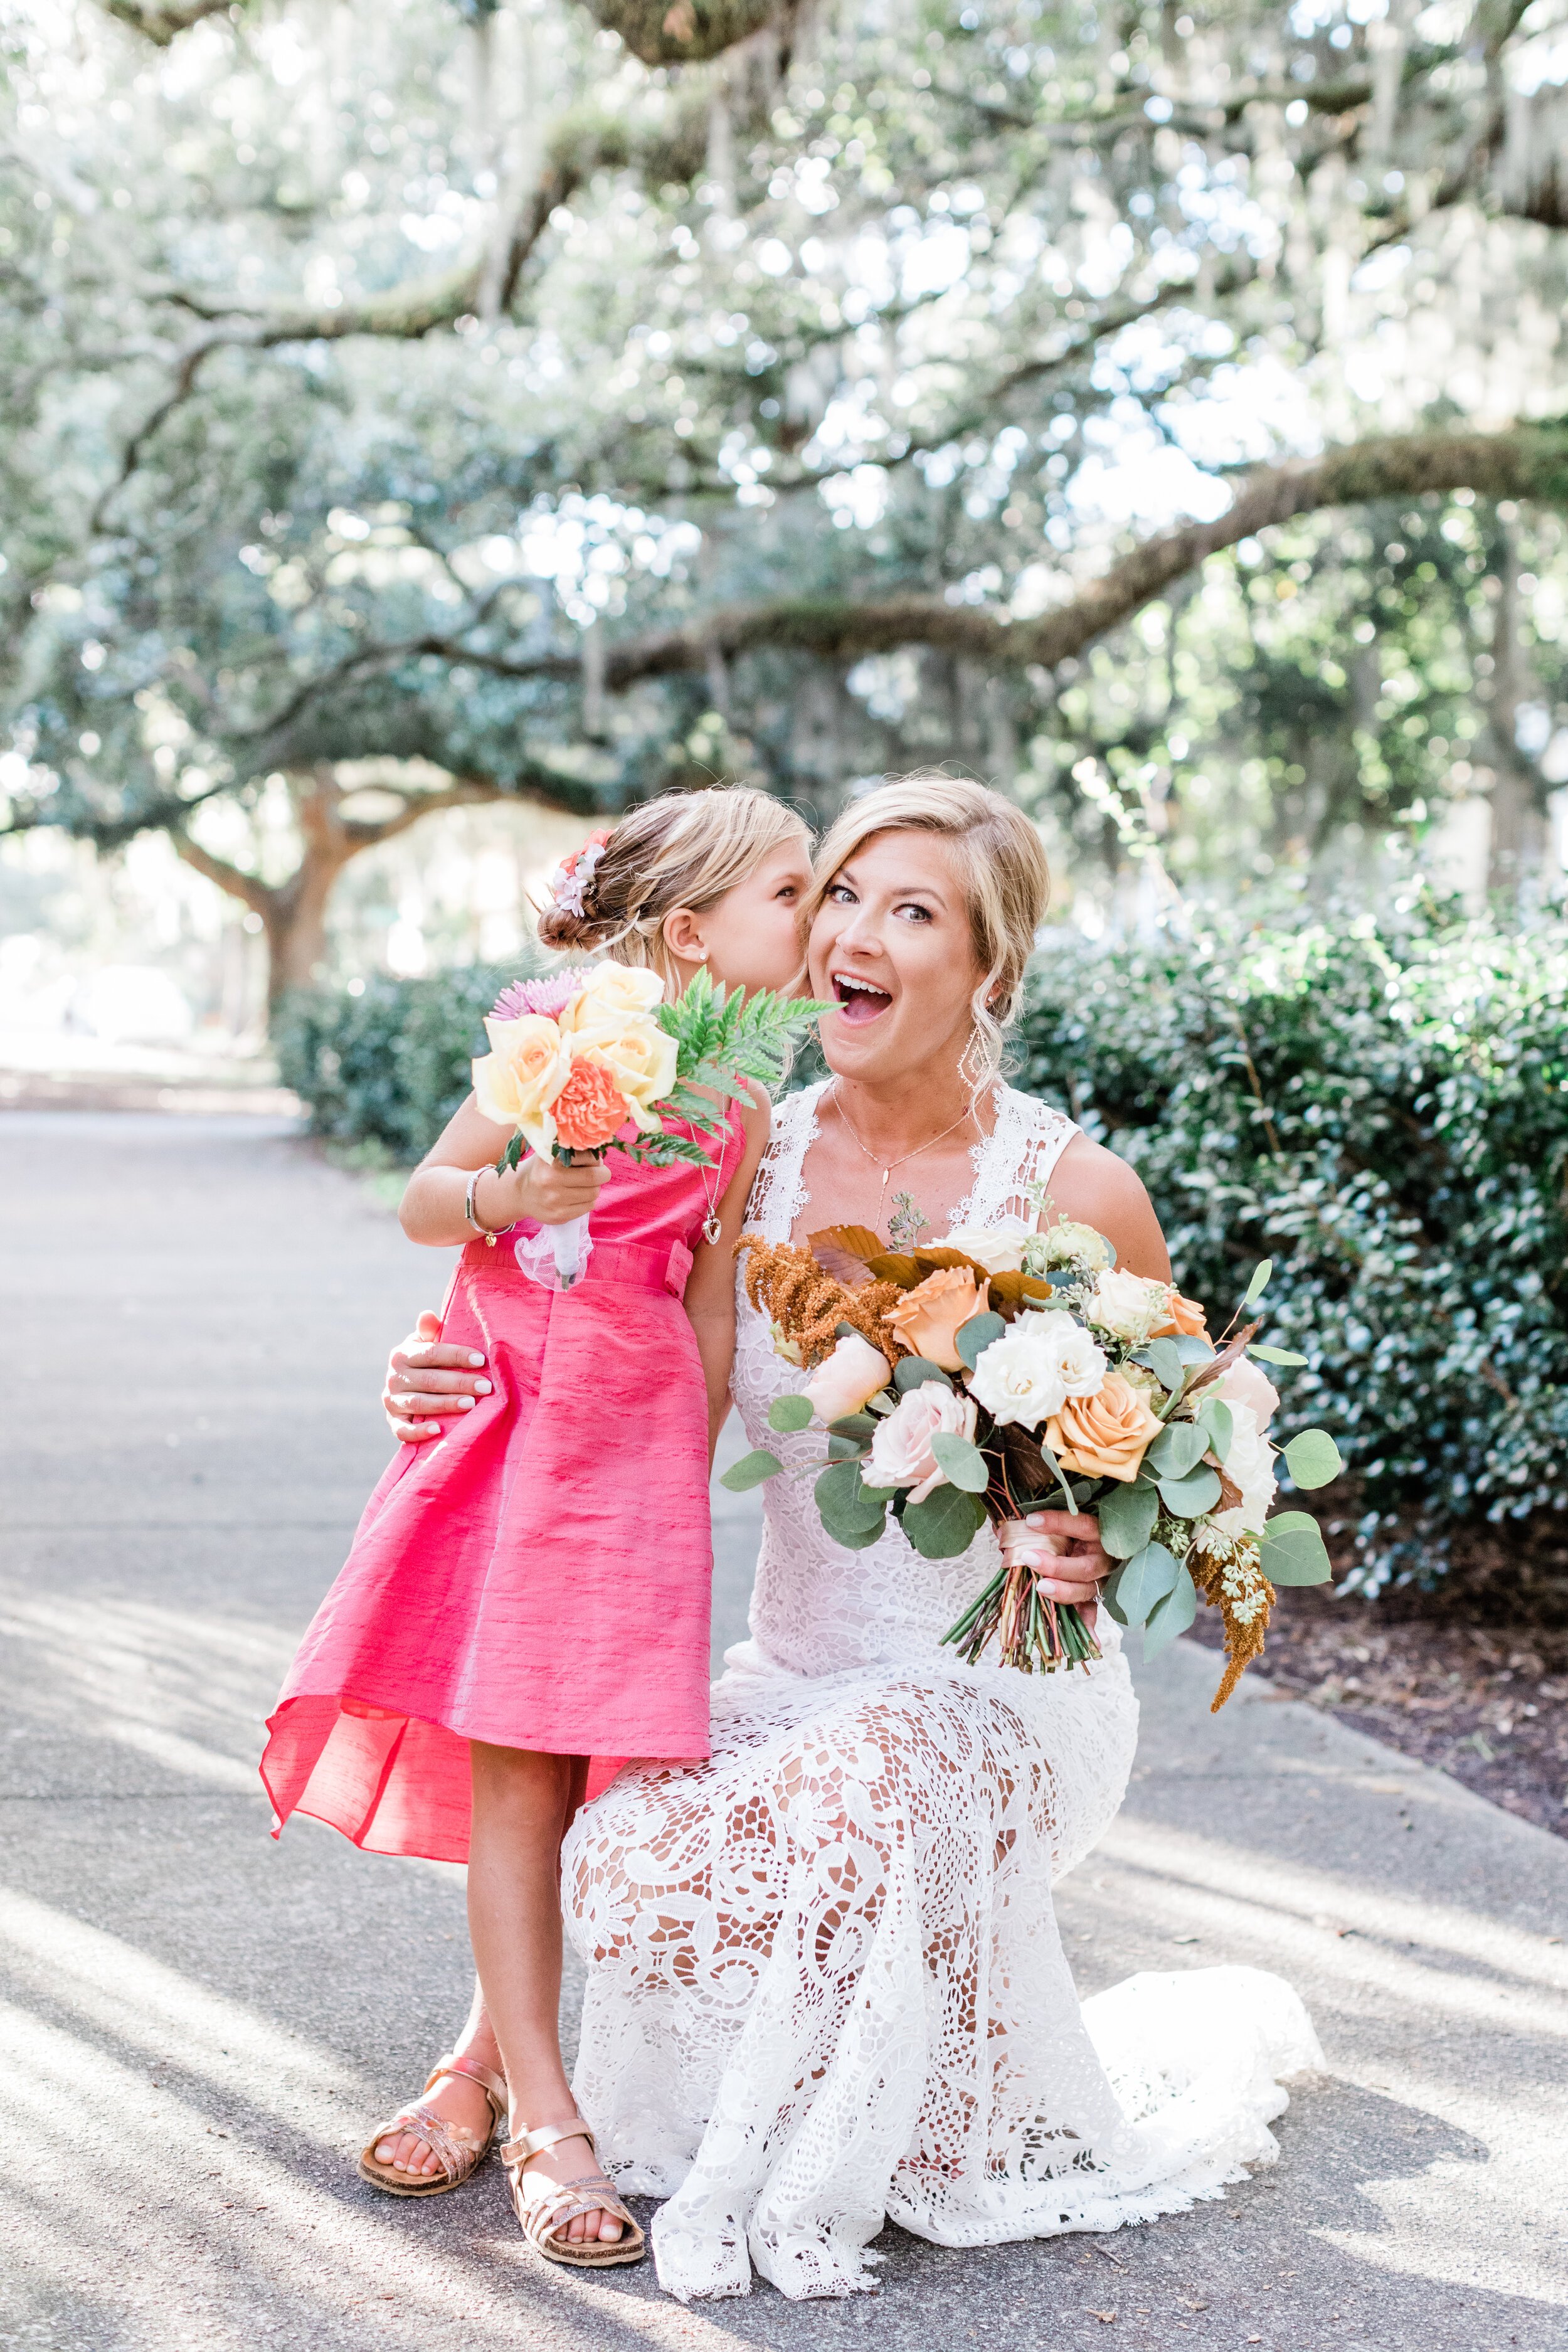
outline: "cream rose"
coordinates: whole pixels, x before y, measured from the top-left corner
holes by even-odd
[[[1017,1423],[1031,1429],[1060,1411],[1068,1399],[1093,1396],[1106,1376],[1109,1360],[1089,1335],[1064,1311],[1026,1312],[1016,1318],[1005,1334],[982,1352],[969,1379],[970,1391],[998,1423]]]
[[[1091,1271],[1113,1266],[1115,1252],[1109,1241],[1095,1229],[1082,1223],[1064,1220],[1030,1238],[1026,1254],[1030,1271],[1047,1272],[1070,1264],[1082,1265]]]
[[[471,1064],[475,1097],[481,1112],[500,1126],[521,1131],[537,1152],[549,1152],[556,1134],[550,1109],[564,1086],[570,1072],[570,1056],[554,1021],[540,1014],[528,1014],[510,1023],[488,1017],[484,1024],[492,1051]]]
[[[1170,1286],[1122,1271],[1110,1269],[1100,1272],[1094,1289],[1083,1311],[1088,1321],[1133,1348],[1143,1344],[1168,1314]]]
[[[619,1014],[578,1028],[568,1040],[572,1055],[598,1062],[605,1067],[627,1102],[633,1118],[640,1129],[652,1131],[659,1123],[650,1106],[668,1096],[675,1084],[679,1055],[678,1043],[646,1016]]]
[[[648,969],[605,961],[594,965],[581,991],[563,1010],[560,1019],[564,1029],[579,1029],[606,1018],[616,1020],[627,1015],[650,1014],[664,999],[666,987],[658,975]]]
[[[905,1393],[893,1412],[879,1422],[868,1457],[861,1463],[861,1480],[866,1486],[879,1488],[912,1487],[910,1502],[921,1503],[946,1478],[931,1450],[931,1439],[944,1432],[973,1441],[978,1415],[973,1401],[937,1381],[930,1381]]]
[[[1032,1231],[1021,1219],[1005,1216],[991,1226],[966,1226],[955,1229],[930,1246],[959,1251],[973,1259],[991,1275],[1021,1269],[1024,1249]]]
[[[890,1381],[893,1370],[881,1351],[858,1334],[840,1336],[833,1353],[819,1365],[803,1390],[817,1417],[826,1423],[858,1412]]]
[[[979,1281],[970,1267],[938,1269],[899,1298],[883,1318],[906,1349],[950,1371],[961,1370],[963,1362],[955,1345],[956,1333],[962,1326],[985,1308],[989,1297],[988,1284]]]
[[[1251,1409],[1260,1430],[1267,1428],[1279,1404],[1279,1393],[1258,1365],[1244,1353],[1228,1367],[1218,1385],[1217,1395],[1232,1407],[1246,1406]]]
[[[1214,1514],[1211,1524],[1230,1538],[1261,1531],[1278,1486],[1274,1471],[1276,1451],[1264,1435],[1253,1405],[1226,1399],[1232,1412],[1232,1434],[1224,1466],[1225,1475],[1241,1491],[1241,1504]]]

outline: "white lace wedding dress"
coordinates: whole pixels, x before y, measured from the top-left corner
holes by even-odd
[[[1115,2227],[1187,2206],[1277,2152],[1268,2124],[1288,2104],[1279,2078],[1321,2063],[1311,2025],[1290,1987],[1257,1970],[1225,1968],[1137,1977],[1080,2006],[1058,1935],[1051,1886],[1089,1852],[1120,1806],[1133,1754],[1138,1710],[1114,1628],[1101,1616],[1102,1663],[1049,1677],[963,1663],[939,1639],[993,1565],[991,1535],[960,1560],[923,1561],[896,1530],[858,1554],[827,1539],[806,1476],[771,1483],[750,1630],[713,1691],[712,1759],[703,1765],[629,1767],[577,1820],[564,1852],[568,1928],[589,1969],[575,2092],[622,2190],[667,2198],[652,2230],[660,2284],[680,2298],[748,2293],[752,2265],[789,2297],[843,2295],[870,2284],[864,2249],[887,2218],[946,2246]],[[1046,1176],[1074,1129],[1059,1113],[999,1087],[994,1135],[977,1149],[974,1188],[952,1223],[983,1223],[1024,1211],[1023,1187]],[[766,1427],[767,1406],[804,1377],[773,1354],[767,1325],[742,1300],[733,1391],[752,1443],[805,1462],[820,1454],[820,1434],[780,1439]],[[751,1225],[783,1242],[805,1205],[801,1169],[816,1125],[815,1090],[785,1101],[752,1198]]]

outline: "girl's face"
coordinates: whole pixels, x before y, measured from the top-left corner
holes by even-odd
[[[693,948],[706,949],[706,966],[715,982],[741,991],[789,991],[797,983],[802,963],[799,912],[812,882],[807,839],[803,835],[774,849],[748,877],[701,911],[682,919],[690,930],[670,943],[681,959],[694,961]]]
[[[941,836],[910,830],[889,830],[863,841],[836,875],[812,922],[808,949],[810,992],[836,1005],[820,1024],[827,1064],[839,1075],[878,1083],[962,1054],[972,1032],[972,1001],[984,976],[976,959],[961,871],[948,844]]]

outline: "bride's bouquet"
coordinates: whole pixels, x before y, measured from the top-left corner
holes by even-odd
[[[664,1002],[664,982],[654,971],[606,961],[580,966],[506,990],[485,1025],[491,1051],[471,1064],[474,1095],[484,1116],[514,1131],[496,1171],[516,1168],[525,1150],[563,1159],[581,1150],[601,1158],[612,1146],[647,1164],[711,1163],[698,1136],[673,1132],[667,1122],[678,1120],[704,1136],[721,1131],[726,1099],[745,1097],[748,1077],[773,1087],[784,1073],[792,1037],[826,1007],[767,992],[727,993],[700,971],[678,1000]],[[556,1273],[563,1289],[575,1281],[586,1255],[587,1215],[549,1228]]]
[[[815,1486],[826,1533],[851,1549],[875,1543],[891,1514],[917,1551],[932,1559],[962,1556],[988,1520],[1003,1534],[1003,1564],[944,1638],[973,1664],[995,1636],[1004,1664],[1048,1671],[1099,1657],[1099,1646],[1079,1611],[1040,1591],[1060,1562],[1026,1522],[1047,1507],[1096,1516],[1103,1548],[1119,1564],[1102,1596],[1119,1623],[1142,1626],[1147,1657],[1193,1623],[1199,1597],[1223,1612],[1228,1664],[1213,1706],[1219,1707],[1262,1644],[1276,1587],[1326,1581],[1330,1563],[1316,1521],[1299,1510],[1270,1516],[1277,1454],[1264,1433],[1279,1398],[1258,1364],[1300,1364],[1304,1358],[1255,1342],[1258,1323],[1241,1320],[1261,1297],[1271,1268],[1260,1265],[1229,1328],[1211,1341],[1204,1310],[1168,1284],[1117,1270],[1110,1242],[1086,1224],[1061,1221],[1042,1234],[1011,1218],[993,1228],[957,1231],[933,1244],[890,1249],[866,1227],[837,1227],[812,1235],[806,1249],[745,1239],[747,1296],[771,1319],[776,1349],[812,1374],[802,1392],[775,1399],[769,1423],[782,1433],[826,1423],[828,1459]],[[1283,1450],[1295,1486],[1316,1488],[1340,1473],[1340,1453],[1327,1431],[1307,1429]],[[759,1449],[725,1475],[738,1491],[782,1472],[779,1457]]]

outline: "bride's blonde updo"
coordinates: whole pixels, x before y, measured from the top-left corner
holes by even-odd
[[[979,782],[931,772],[886,782],[854,801],[829,829],[815,859],[813,888],[802,915],[808,928],[834,879],[859,846],[875,834],[906,830],[938,835],[952,844],[960,866],[975,956],[984,975],[971,1004],[984,1066],[977,1093],[999,1073],[1004,1058],[1005,1031],[1019,1009],[1026,970],[1048,905],[1050,879],[1047,856],[1037,827],[1013,801]]]
[[[556,900],[540,914],[537,932],[544,947],[563,951],[607,954],[619,962],[655,970],[668,983],[677,976],[661,932],[666,917],[683,908],[699,914],[740,884],[773,851],[807,837],[801,816],[767,793],[747,786],[731,786],[663,794],[633,808],[615,825],[580,885],[581,913]]]

